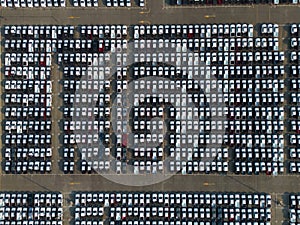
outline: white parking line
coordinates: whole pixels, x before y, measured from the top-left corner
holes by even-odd
[[[173,5],[175,6],[167,5],[165,2],[165,0],[163,0],[163,9],[179,9],[184,8],[184,9],[207,8],[244,8],[250,8],[259,7],[259,4],[245,5],[191,5],[181,6]],[[300,4],[280,4],[276,5],[272,4],[271,3],[270,8],[283,7],[300,7]]]
[[[83,7],[67,6],[69,7],[65,7],[63,8],[70,9],[94,9],[99,10],[97,9],[106,10],[132,10],[130,9],[139,10],[144,8],[142,7],[137,6],[127,7],[107,7],[103,6],[95,7]]]
[[[0,45],[0,67],[2,70],[2,45]],[[3,107],[2,102],[3,101],[1,97],[0,102],[0,108],[2,111]],[[0,91],[0,96],[4,95],[3,94],[3,89],[1,84]],[[2,128],[1,126],[0,136],[1,138],[3,134],[2,132]],[[2,149],[3,148],[2,141],[1,141],[0,145],[0,149]],[[0,32],[0,39],[2,42],[2,32]],[[1,113],[1,121],[3,121],[3,113]],[[2,154],[0,154],[0,162],[2,162]],[[2,168],[0,170],[2,175],[3,170],[2,172]],[[1,186],[1,182],[0,180],[0,184]]]
[[[249,175],[233,174],[223,175],[215,173],[216,174],[210,173],[212,174],[187,174],[181,175],[183,174],[172,174],[166,173],[163,175],[182,176],[186,177],[189,176],[197,176],[205,178],[216,177],[227,177],[225,176],[232,177],[250,177],[255,175]],[[35,173],[19,174],[19,175],[26,176],[57,176],[57,175],[74,177],[75,176],[102,176],[101,173],[94,173],[90,174],[86,173],[84,174],[80,173],[66,174],[62,173],[47,173],[43,174]],[[300,175],[295,175],[283,174],[279,174],[281,175],[273,176],[271,177],[275,179],[277,178],[275,177],[288,176],[294,176],[295,178],[296,179],[300,177]],[[137,174],[139,175],[132,174],[128,174],[126,175],[137,176],[147,176],[150,174]],[[15,174],[9,173],[7,174],[1,174],[0,176],[15,176]],[[111,174],[109,175],[114,176],[119,176],[121,175]],[[257,176],[265,176],[267,175],[262,174],[260,175]],[[268,177],[270,177],[270,176],[266,176]],[[58,162],[60,161],[59,159]],[[125,175],[127,174],[122,174]]]
[[[129,7],[108,7],[104,6],[92,7],[83,7],[77,6],[79,7],[71,6],[67,6],[65,7],[59,7],[61,9],[68,9],[66,10],[73,9],[83,9],[81,10],[88,9],[92,9],[99,10],[97,9],[104,10],[131,10],[131,9],[135,10],[146,9],[146,7],[133,6]],[[31,8],[25,7],[27,8],[17,7],[19,8],[13,7],[6,7],[6,9],[18,9],[35,10],[40,9],[53,10],[57,10],[58,7],[45,7],[46,8],[40,7],[35,7]]]
[[[271,8],[282,7],[300,7],[300,4],[280,4],[276,5],[271,5]]]
[[[180,8],[185,9],[202,9],[215,8],[213,9],[222,8],[254,8],[254,5],[214,5],[216,6],[212,5],[203,5],[187,6],[166,6],[165,2],[164,5],[163,9],[182,9]]]

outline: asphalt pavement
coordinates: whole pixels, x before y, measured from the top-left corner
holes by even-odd
[[[177,24],[200,23],[239,23],[237,22],[253,23],[272,22],[280,24],[284,24],[294,22],[300,22],[299,6],[295,5],[275,6],[266,5],[240,6],[220,6],[214,7],[210,6],[204,7],[165,7],[164,0],[149,1],[148,0],[146,8],[132,7],[134,8],[88,8],[74,7],[41,9],[27,8],[18,8],[14,9],[4,8],[0,9],[0,24],[59,24],[63,25],[68,24],[72,25],[87,24],[136,24],[140,23],[165,24]]]
[[[147,8],[126,8],[122,9],[110,8],[76,8],[72,7],[44,9],[36,9],[22,8],[14,9],[2,8],[0,11],[0,25],[13,24],[70,25],[93,24],[137,24],[141,23],[148,24],[164,24],[215,23],[251,23],[255,24],[259,23],[268,22],[277,23],[281,25],[294,22],[300,22],[300,8],[297,6],[278,6],[262,5],[229,7],[225,6],[213,7],[167,7],[162,0],[147,0]],[[61,174],[39,175],[12,175],[0,174],[0,189],[3,191],[59,191],[65,193],[76,191],[189,191],[244,192],[266,192],[281,195],[286,192],[299,192],[300,188],[299,176],[295,175],[280,175],[276,177],[264,175],[255,176],[219,175],[175,175],[169,179],[163,182],[149,186],[141,187],[125,186],[111,182],[99,175],[80,175],[65,175]]]
[[[171,7],[166,6],[163,0],[152,1],[148,0],[145,8],[134,7],[132,8],[77,8],[73,7],[59,8],[47,8],[41,9],[33,8],[18,8],[16,9],[4,8],[0,9],[0,25],[9,24],[70,24],[74,25],[87,24],[133,24],[144,23],[161,24],[216,23],[236,23],[241,22],[257,24],[263,22],[274,22],[282,25],[291,22],[300,22],[299,7],[290,5],[284,6],[256,5],[252,6],[236,6],[230,7],[226,6],[210,7]],[[158,188],[162,190],[202,190],[225,191],[262,191],[278,193],[294,191],[300,190],[297,181],[298,176],[290,175],[271,177],[263,175],[255,176],[243,176],[229,175],[225,176],[215,175],[187,175],[183,176],[177,175],[167,181],[153,186],[147,187],[154,190]],[[104,178],[99,175],[64,175],[60,173],[55,169],[54,174],[48,175],[9,175],[3,174],[0,176],[1,190],[41,190],[45,189],[66,191],[71,190],[117,190],[122,188],[127,189],[130,187],[121,187],[120,185],[109,182]],[[60,112],[60,118],[53,118],[53,122],[60,120],[62,116]],[[22,185],[18,185],[23,178]],[[54,98],[59,95],[54,93]],[[56,78],[54,82],[59,82]]]
[[[127,186],[118,184],[108,180],[100,175],[96,174],[78,174],[71,175],[57,174],[41,175],[37,174],[31,175],[1,175],[1,181],[0,190],[17,191],[23,191],[27,190],[34,191],[59,191],[63,192],[78,191],[203,191],[226,192],[261,192],[281,194],[288,192],[299,192],[300,188],[299,176],[295,175],[280,175],[276,177],[264,175],[254,175],[250,176],[240,175],[219,175],[215,174],[205,175],[175,175],[163,182],[146,186]],[[124,176],[122,175],[114,175],[117,176]]]

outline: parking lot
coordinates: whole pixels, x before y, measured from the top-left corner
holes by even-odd
[[[154,1],[147,0],[147,8],[143,9],[131,8],[133,9],[90,9],[86,8],[82,9],[39,9],[35,10],[27,9],[5,9],[0,12],[1,17],[0,21],[1,25],[8,24],[71,24],[75,25],[82,24],[144,24],[148,23],[155,24],[177,24],[228,23],[232,22],[251,23],[255,24],[265,22],[278,23],[283,32],[288,33],[289,31],[286,24],[291,22],[300,23],[300,18],[298,16],[299,7],[283,6],[271,7],[266,5],[240,8],[211,8],[183,9],[173,8],[163,9],[163,1]],[[79,174],[71,175],[72,174],[64,175],[58,167],[55,167],[52,174],[44,175],[37,174],[23,175],[9,175],[1,174],[0,179],[0,189],[9,191],[13,190],[52,191],[59,191],[65,193],[69,193],[76,190],[81,191],[123,191],[206,191],[227,192],[231,191],[244,192],[264,192],[281,196],[285,192],[299,192],[300,189],[298,180],[299,176],[286,174],[276,176],[276,177],[263,175],[253,176],[247,176],[228,174],[226,176],[213,174],[205,175],[176,175],[166,181],[152,186],[142,187],[129,187],[123,186],[113,183],[98,175]],[[53,93],[52,126],[52,140],[53,150],[61,146],[57,134],[63,135],[57,122],[63,118],[63,112],[57,109],[63,105],[63,99],[58,96],[62,91],[63,86],[56,83],[63,78],[62,72],[54,72],[52,81],[53,83],[52,89]],[[282,43],[282,36],[279,36],[279,50],[281,51],[289,48],[289,43]],[[54,165],[58,166],[58,161],[61,157],[53,151],[53,157]],[[277,222],[273,221],[273,224],[281,224],[281,218],[279,215]],[[58,71],[56,63],[53,63],[54,69]],[[206,15],[214,15],[207,19]],[[297,133],[297,128],[291,131]],[[16,12],[21,14],[16,16]],[[285,156],[286,159],[290,156]]]
[[[284,100],[283,63],[285,59],[284,52],[279,51],[279,25],[270,23],[255,25],[256,36],[252,24],[186,25],[145,26],[114,26],[4,26],[5,45],[4,79],[5,95],[5,148],[4,152],[5,162],[4,169],[5,173],[50,173],[52,169],[52,153],[56,148],[51,149],[51,127],[52,91],[51,72],[57,73],[52,65],[58,64],[59,70],[63,72],[63,78],[60,82],[63,86],[63,92],[58,97],[63,98],[63,109],[64,119],[58,122],[63,133],[59,135],[59,141],[63,148],[59,147],[59,154],[64,160],[58,163],[65,173],[73,173],[76,166],[83,173],[113,168],[118,173],[124,173],[123,165],[126,161],[132,164],[134,174],[163,172],[163,159],[168,155],[171,161],[165,165],[164,173],[223,173],[232,172],[251,175],[262,173],[277,175],[284,173],[283,129]],[[142,93],[127,94],[134,104],[132,119],[134,141],[127,140],[127,112],[131,108],[123,98],[121,92],[125,93],[132,78],[136,79],[145,77],[145,69],[147,77],[151,71],[154,76],[164,76],[169,79],[175,79],[176,83],[169,80],[134,80],[134,90]],[[104,160],[93,160],[101,153],[96,145],[98,135],[93,133],[85,134],[86,125],[90,131],[99,129],[105,146],[105,155],[113,155],[118,161]],[[158,148],[147,143],[152,142],[162,143],[164,138],[162,133],[148,134],[145,130],[163,130],[163,124],[156,121],[148,124],[148,118],[163,117],[167,120],[165,144]],[[210,112],[202,94],[196,94],[199,88],[203,89],[204,84],[209,92],[218,84],[218,90],[214,94],[206,93],[206,98],[211,99]],[[148,40],[149,37],[159,38],[159,48],[169,47],[170,53],[143,52],[158,44],[156,40]],[[199,66],[199,57],[195,53],[199,53],[200,60],[219,81],[210,80],[203,67]],[[177,56],[176,68],[159,66],[157,63],[173,61]],[[96,107],[90,105],[91,100],[95,98],[98,84],[101,93]],[[210,115],[223,115],[229,119],[208,122]],[[184,95],[174,94],[175,85],[189,91]],[[81,154],[74,163],[75,141],[81,150]],[[134,61],[127,66],[127,50],[134,56]],[[297,101],[296,93],[291,93],[291,100],[287,104],[295,105]],[[290,145],[297,145],[297,136],[291,134]],[[110,59],[110,55],[106,51],[116,52],[116,61]],[[111,137],[112,133],[110,119],[116,135],[116,141]],[[134,39],[134,48],[129,48],[128,39]],[[156,98],[150,99],[151,89],[155,89]],[[110,112],[116,107],[116,122]],[[116,97],[116,106],[112,106],[111,95]],[[203,157],[218,158],[204,163]],[[193,126],[199,130],[200,136],[193,133]],[[213,132],[226,132],[223,138]],[[129,147],[133,149],[132,156],[127,155]],[[116,80],[111,74],[116,67]],[[186,107],[186,98],[193,106]],[[295,173],[297,169],[293,164],[291,172]],[[89,120],[95,113],[96,121]],[[16,117],[22,117],[23,121],[16,121]],[[73,39],[79,33],[81,39]],[[133,49],[145,49],[139,53]],[[26,105],[24,109],[16,107],[20,105]],[[169,43],[168,37],[176,38]],[[242,72],[242,83],[238,78]],[[177,107],[167,106],[170,102]],[[175,139],[183,144],[178,146]],[[274,78],[271,83],[266,78]],[[179,161],[187,157],[187,162]],[[191,77],[200,80],[196,83]],[[291,108],[291,113],[296,114],[295,110]],[[45,42],[44,37],[52,39]],[[146,106],[150,103],[157,107]],[[33,41],[32,36],[40,40]],[[146,63],[151,61],[155,62],[151,65]],[[297,64],[297,57],[292,63]],[[57,165],[55,156],[53,164]],[[218,107],[212,104],[217,101]],[[85,93],[88,85],[89,93]],[[224,108],[220,107],[224,100]],[[40,106],[36,110],[33,105]],[[295,36],[299,33],[293,30]],[[121,119],[125,115],[126,121]]]

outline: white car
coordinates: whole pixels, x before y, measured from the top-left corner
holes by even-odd
[[[33,0],[33,6],[36,7],[40,7],[40,5],[38,0]]]
[[[1,0],[1,6],[3,7],[7,7],[7,3],[6,0]]]
[[[140,162],[136,161],[134,163],[134,174],[139,174],[139,163]]]
[[[20,7],[20,1],[18,0],[13,0],[15,8],[16,7]]]
[[[26,3],[25,0],[21,0],[20,4],[21,2],[21,7],[26,7]]]
[[[45,0],[41,0],[40,3],[41,7],[46,7],[46,1]]]
[[[139,32],[140,34],[139,30],[139,26],[135,26],[134,29],[134,37],[135,39],[139,39]]]
[[[47,0],[47,1],[46,4],[47,2],[47,7],[52,7],[52,0]]]
[[[296,24],[292,24],[291,27],[291,34],[296,34],[298,31],[297,25]],[[2,2],[1,3],[2,5]]]
[[[278,37],[279,35],[279,28],[278,24],[274,24],[273,27],[273,35],[274,37]]]
[[[7,3],[7,7],[13,7],[12,0],[8,0]]]
[[[262,24],[261,27],[261,34],[266,34],[268,31],[267,24]]]

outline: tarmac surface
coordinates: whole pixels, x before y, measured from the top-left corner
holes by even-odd
[[[282,25],[289,23],[296,22],[300,23],[300,7],[296,5],[277,6],[263,5],[245,6],[193,7],[187,6],[179,7],[170,7],[165,5],[164,0],[148,0],[145,8],[140,8],[136,7],[130,8],[77,8],[72,7],[44,9],[24,9],[20,8],[16,9],[2,8],[0,11],[0,25],[11,24],[71,25],[92,24],[163,24],[214,23],[236,23],[241,22],[257,24],[257,23],[270,22]],[[19,175],[12,175],[0,174],[0,191],[59,191],[65,194],[75,191],[198,191],[231,192],[269,192],[277,199],[283,198],[285,192],[299,192],[300,188],[299,175],[280,175],[276,177],[264,175],[253,176],[221,175],[175,175],[169,179],[163,182],[149,186],[141,187],[132,187],[120,185],[107,180],[100,175],[94,174],[88,174],[66,175],[59,173],[56,174],[56,168],[54,174],[44,175],[37,174]],[[282,224],[283,217],[281,211],[284,209],[280,206],[275,207],[272,224]],[[62,116],[60,112],[56,110],[54,114],[61,118]],[[61,86],[55,86],[54,90],[61,90]],[[61,100],[57,102],[57,107],[62,105]],[[54,123],[58,122],[59,118],[53,118]],[[58,97],[59,93],[53,93]],[[57,126],[54,130],[60,130]],[[57,77],[54,81],[58,82]]]
[[[299,6],[295,5],[276,6],[264,5],[242,6],[194,7],[190,6],[184,7],[166,7],[163,0],[149,1],[145,8],[134,7],[132,8],[83,8],[77,7],[55,8],[48,9],[24,8],[11,9],[7,8],[2,8],[0,12],[0,25],[9,24],[59,24],[63,25],[68,24],[72,25],[87,24],[129,24],[147,23],[158,24],[162,23],[167,24],[208,23],[227,23],[236,22],[254,23],[271,22],[281,24],[300,21]]]
[[[251,176],[223,175],[175,175],[163,182],[148,186],[124,186],[110,181],[97,174],[93,175],[60,175],[50,174],[52,175],[2,175],[0,190],[17,191],[24,191],[28,190],[33,191],[59,191],[63,192],[80,191],[202,191],[225,192],[261,192],[281,194],[288,192],[299,192],[300,188],[299,176],[289,175],[280,175],[276,177],[261,175],[257,176],[253,175]]]

